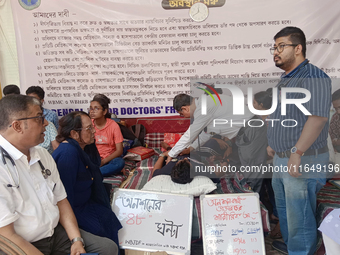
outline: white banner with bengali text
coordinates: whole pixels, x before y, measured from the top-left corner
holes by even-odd
[[[307,58],[315,65],[321,68],[332,78],[340,77],[340,0],[311,0],[307,1],[295,0],[288,0],[284,2],[277,0],[200,0],[209,7],[209,16],[204,22],[194,22],[189,15],[189,9],[196,0],[74,0],[21,0],[11,1],[16,31],[21,87],[23,93],[31,85],[39,85],[45,89],[45,107],[56,111],[59,117],[77,109],[87,111],[94,94],[103,93],[111,99],[110,111],[121,118],[138,117],[166,116],[175,114],[172,105],[173,97],[180,93],[190,93],[190,79],[257,78],[278,78],[283,71],[275,67],[269,49],[273,44],[273,37],[278,31],[287,26],[298,26],[305,32],[307,39]],[[257,91],[274,85],[269,83],[258,86]]]

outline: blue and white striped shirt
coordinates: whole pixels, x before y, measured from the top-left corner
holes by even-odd
[[[45,119],[48,121],[52,122],[57,130],[58,130],[59,126],[59,120],[57,115],[56,112],[53,111],[49,109],[43,108],[43,114],[45,115]]]
[[[307,59],[300,64],[300,65],[287,75],[283,74],[278,85],[281,84],[285,84],[285,87],[299,87],[309,90],[311,94],[311,99],[306,103],[302,104],[312,115],[330,118],[329,117],[331,102],[331,80],[328,75],[314,65],[308,63]],[[304,126],[309,116],[304,115],[301,110],[291,103],[286,106],[286,115],[281,115],[281,100],[277,100],[279,101],[275,112],[270,115],[269,119],[279,119],[280,121],[269,122],[267,134],[268,136],[268,145],[276,152],[281,152],[289,150],[296,145],[297,142],[301,135]],[[311,146],[310,149],[318,149],[327,145],[327,139],[329,124],[329,122],[327,122],[320,134]],[[306,96],[301,93],[287,93],[286,98],[303,98]],[[297,122],[289,121],[284,122],[284,125],[293,126],[297,123],[296,127],[285,127],[281,125],[281,121],[286,119],[293,119]],[[281,90],[278,89],[278,98],[280,99]]]

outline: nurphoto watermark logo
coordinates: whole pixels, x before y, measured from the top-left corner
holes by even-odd
[[[212,86],[205,83],[200,82],[196,82],[199,84],[204,86],[209,89],[216,95],[219,100],[221,106],[223,106],[221,99],[217,91]],[[204,115],[206,115],[206,110],[207,106],[206,97],[202,97],[202,115],[203,113],[203,108],[205,111]],[[198,87],[197,88],[202,90],[212,98],[215,104],[216,105],[217,105],[216,101],[212,94],[209,90]]]
[[[229,80],[214,82],[209,81],[209,84],[203,82],[197,81],[194,82],[194,87],[205,92],[203,95],[200,95],[201,101],[201,115],[207,115],[207,101],[209,97],[213,100],[216,106],[218,106],[216,99],[220,101],[219,107],[227,107],[223,100],[232,100],[232,107],[231,111],[233,116],[237,116],[238,126],[240,123],[240,117],[243,115],[247,115],[245,112],[245,107],[248,107],[247,112],[255,115],[264,116],[268,116],[276,111],[279,103],[281,107],[281,116],[287,116],[287,105],[293,105],[297,108],[306,116],[312,115],[303,104],[308,103],[311,98],[311,94],[309,90],[301,87],[285,87],[279,88],[272,86],[272,93],[271,91],[272,103],[271,108],[263,110],[255,109],[253,102],[254,92],[253,94],[254,81],[246,83],[245,82],[241,83],[243,85],[241,90],[240,82],[229,79]],[[275,122],[280,121],[282,126],[287,127],[294,127],[298,125],[297,119],[285,119],[283,120],[267,118],[266,121],[273,126]],[[243,121],[244,126],[259,127],[263,126],[266,123],[260,119],[253,119],[245,118]],[[231,119],[213,119],[214,128],[217,125],[223,125],[228,124],[232,127],[235,122]],[[228,97],[222,96],[217,90],[223,91],[223,95],[228,95]],[[269,87],[264,85],[262,91],[264,91]],[[304,96],[295,97],[291,96],[298,94]],[[198,86],[206,86],[203,88]],[[246,85],[251,84],[251,87]],[[244,91],[246,91],[246,97],[244,92]],[[212,95],[215,94],[216,98]]]

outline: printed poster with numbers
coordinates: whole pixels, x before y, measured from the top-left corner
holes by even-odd
[[[262,225],[259,197],[257,193],[238,193],[236,194],[206,195],[200,196],[201,207],[204,251],[204,255],[248,255],[252,254],[265,255],[264,235]]]
[[[339,17],[340,1],[336,0],[288,0],[284,2],[277,0],[200,0],[208,6],[209,14],[205,21],[196,22],[189,15],[189,10],[197,0],[147,0],[60,0],[56,1],[26,0],[12,0],[11,3],[16,33],[21,91],[25,91],[29,86],[40,85],[45,91],[45,107],[53,110],[61,117],[75,110],[88,110],[90,103],[96,93],[103,93],[111,99],[109,111],[120,118],[139,117],[171,116],[177,113],[172,106],[173,97],[181,93],[193,94],[190,81],[194,79],[209,79],[242,78],[248,79],[257,78],[265,82],[254,84],[254,93],[275,85],[268,81],[280,77],[282,71],[275,66],[269,48],[273,46],[273,36],[285,26],[299,26],[307,35],[307,58],[315,65],[322,69],[331,77],[340,77],[340,60],[337,56],[340,49],[340,26]],[[248,83],[239,86],[247,87]]]
[[[190,254],[191,235],[192,225],[192,215],[193,197],[188,195],[182,195],[134,190],[116,189],[114,195],[112,205],[112,209],[121,223],[123,228],[119,230],[119,248],[149,251],[165,251],[171,254]]]

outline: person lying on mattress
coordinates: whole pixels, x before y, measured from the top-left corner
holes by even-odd
[[[187,155],[180,155],[175,158],[172,158],[170,162],[166,165],[166,159],[168,156],[168,151],[160,154],[158,159],[154,166],[152,173],[152,177],[160,175],[170,175],[173,182],[180,184],[190,183],[195,176],[204,176],[208,177],[217,183],[221,180],[219,178],[225,175],[225,172],[221,171],[209,171],[207,165],[203,163],[195,158],[199,158],[192,153],[191,155],[185,154]],[[227,166],[228,162],[224,162],[220,164],[221,168]]]

